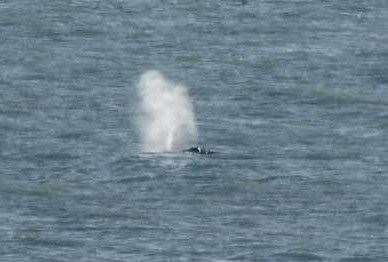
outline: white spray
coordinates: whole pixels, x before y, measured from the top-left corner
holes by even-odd
[[[197,137],[197,130],[193,111],[193,107],[188,95],[187,89],[183,85],[178,85],[168,80],[158,71],[148,71],[141,76],[138,86],[139,92],[141,99],[140,132],[142,143],[142,149],[146,152],[157,152],[176,151],[181,150],[196,143]]]

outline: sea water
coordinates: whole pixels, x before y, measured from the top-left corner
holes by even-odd
[[[114,0],[106,1],[88,0],[0,0],[0,261],[338,261],[388,261],[388,2],[383,0],[361,1],[328,1],[206,0],[201,1],[151,0],[138,1]],[[141,87],[150,72],[155,72],[158,81],[152,87],[164,92],[152,93],[147,103]],[[216,152],[211,157],[179,152],[181,147],[203,145]],[[157,110],[147,110],[158,103],[163,103]]]

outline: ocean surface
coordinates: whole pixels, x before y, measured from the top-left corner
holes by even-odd
[[[388,261],[388,0],[316,0],[203,0],[199,1],[177,0],[0,0],[0,261],[113,261]],[[158,70],[169,80],[186,86],[194,108],[199,142],[217,153],[207,156],[179,152],[161,153],[143,152],[140,137],[144,131],[138,126],[139,104],[138,84],[141,76],[149,70]]]

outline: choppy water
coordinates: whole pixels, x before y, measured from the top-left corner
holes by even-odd
[[[278,1],[248,0],[178,1],[168,0],[98,1],[0,0],[0,261],[334,261],[388,261],[388,2],[383,0],[361,1]],[[159,70],[171,79],[187,85],[195,107],[200,142],[219,152],[210,158],[187,154],[146,154],[141,151],[136,119],[139,103],[136,87],[140,75],[150,69]]]

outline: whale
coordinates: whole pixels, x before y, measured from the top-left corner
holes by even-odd
[[[214,153],[215,152],[210,150],[203,148],[205,147],[196,146],[195,147],[191,147],[185,150],[182,151],[184,152],[188,152],[196,154],[206,155],[210,155]]]

